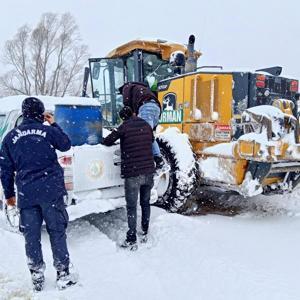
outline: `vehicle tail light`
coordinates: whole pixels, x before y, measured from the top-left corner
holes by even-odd
[[[292,80],[290,83],[290,91],[293,92],[298,92],[298,81],[296,80]]]
[[[265,82],[266,78],[265,75],[259,74],[256,76],[256,87],[261,88],[265,88]]]
[[[73,189],[73,177],[72,160],[72,156],[63,156],[59,158],[59,162],[62,167],[64,171],[64,177],[65,187],[67,191],[72,191]]]
[[[63,156],[59,158],[59,160],[60,164],[64,166],[71,165],[72,165],[72,156]]]

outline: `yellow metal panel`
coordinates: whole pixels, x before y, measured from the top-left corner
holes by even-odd
[[[239,148],[239,152],[240,156],[254,156],[254,143],[252,142],[244,141],[240,141],[238,142]]]
[[[170,93],[176,94],[177,100],[177,108],[183,108],[183,121],[182,132],[187,133],[193,143],[194,149],[204,149],[208,142],[210,146],[215,145],[211,143],[215,140],[215,144],[219,143],[221,140],[215,137],[215,131],[217,125],[225,125],[229,126],[231,124],[232,110],[232,75],[217,73],[212,74],[204,73],[197,73],[193,74],[189,74],[172,79],[166,91],[161,91],[157,94],[162,105],[164,97]],[[200,110],[202,117],[198,121],[195,115],[195,109]],[[231,137],[230,126],[228,138],[221,141],[230,141]],[[196,146],[197,142],[201,144]],[[167,126],[174,126],[170,124]]]
[[[192,109],[198,108],[201,112],[202,117],[201,120],[203,122],[207,122],[212,121],[211,116],[212,114],[210,98],[212,85],[210,80],[203,80],[203,78],[199,75],[192,80],[191,90],[192,98],[191,97],[190,102]],[[197,120],[196,120],[193,118],[195,121],[199,121]]]
[[[282,143],[280,147],[280,154],[279,156],[283,158],[284,157],[285,157],[289,146],[291,146],[287,143]]]
[[[238,185],[242,184],[243,180],[244,180],[246,172],[248,165],[248,161],[244,159],[238,159],[235,164],[236,184]]]
[[[293,116],[294,103],[290,100],[282,99],[275,99],[272,105],[278,108],[284,113],[288,115],[292,115]]]
[[[229,125],[232,117],[232,74],[217,74],[197,73],[186,76],[184,85],[185,89],[184,93],[185,103],[184,108],[185,122],[213,122],[217,124]],[[194,113],[195,109],[199,109],[202,114],[202,119],[197,120]]]
[[[259,159],[260,155],[259,154],[261,146],[260,143],[258,143],[254,141],[245,141],[241,140],[239,141],[238,142],[238,152],[241,158],[242,157],[246,157],[244,156],[251,158],[251,157],[254,158],[254,157]]]

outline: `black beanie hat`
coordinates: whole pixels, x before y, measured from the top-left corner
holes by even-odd
[[[22,113],[24,118],[28,118],[36,120],[40,122],[44,122],[44,118],[43,113],[45,112],[45,108],[43,102],[37,98],[33,97],[29,97],[25,99],[24,98],[22,105]]]
[[[125,106],[120,110],[119,114],[120,118],[124,121],[124,120],[128,120],[133,114],[132,110],[129,106]]]

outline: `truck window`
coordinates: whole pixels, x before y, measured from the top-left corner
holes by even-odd
[[[2,128],[5,118],[5,115],[0,115],[0,128]]]
[[[0,144],[3,138],[3,135],[6,130],[6,127],[8,127],[3,125],[5,125],[4,123],[6,115],[2,114],[0,116]]]

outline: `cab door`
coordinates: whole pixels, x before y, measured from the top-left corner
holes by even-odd
[[[89,59],[92,90],[93,98],[97,98],[101,104],[103,119],[103,126],[106,127],[114,126],[118,125],[119,121],[118,113],[123,105],[123,101],[122,96],[117,89],[122,86],[125,82],[124,63],[122,59],[118,58],[114,59],[102,58],[93,58]]]

